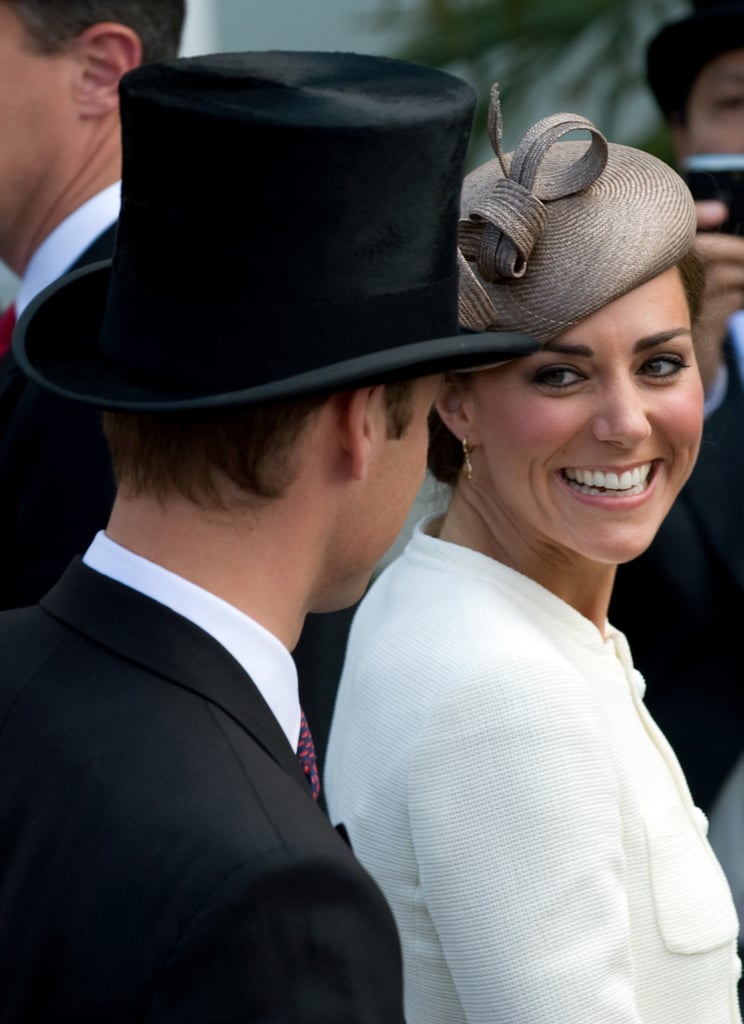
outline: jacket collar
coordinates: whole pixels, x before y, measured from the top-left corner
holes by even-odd
[[[73,561],[57,584],[39,603],[49,614],[121,657],[138,664],[168,683],[189,691],[218,707],[242,728],[289,774],[307,791],[307,783],[296,757],[278,723],[251,679],[234,658],[211,636],[185,618],[142,594],[87,567],[78,558]]]

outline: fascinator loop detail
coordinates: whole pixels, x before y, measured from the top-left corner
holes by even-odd
[[[477,263],[479,272],[484,279],[492,282],[500,278],[518,278],[524,275],[530,254],[546,223],[547,213],[544,203],[513,178],[504,178],[496,181],[491,195],[473,207],[467,220],[460,221],[458,239],[459,245],[466,259]]]
[[[482,308],[484,299],[490,303],[474,276],[469,264],[474,264],[481,279],[491,283],[524,277],[535,243],[541,238],[549,219],[547,204],[585,190],[602,174],[608,160],[608,143],[592,122],[580,115],[560,113],[542,119],[525,134],[513,154],[505,156],[502,146],[503,129],[498,87],[495,83],[491,90],[488,121],[488,136],[504,177],[492,182],[489,192],[464,211],[459,223],[458,242],[461,252],[460,268],[469,297],[464,304],[469,310],[467,326],[474,330],[471,302],[475,299],[475,308]],[[566,135],[577,130],[589,132],[589,143],[578,158],[566,165],[544,160],[552,147]],[[474,286],[483,293],[481,297],[473,294]],[[481,323],[476,329],[486,329],[487,323]]]
[[[495,156],[469,172],[463,182],[458,226],[459,318],[462,326],[474,332],[511,330],[525,332],[544,343],[609,303],[680,262],[696,241],[696,208],[687,184],[667,163],[640,149],[608,142],[592,122],[577,113],[559,113],[542,119],[524,134],[514,152],[503,152],[501,107],[497,84],[491,90],[487,130]]]

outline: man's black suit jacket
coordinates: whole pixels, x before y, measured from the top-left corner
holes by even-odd
[[[399,947],[395,927],[384,899],[314,801],[289,743],[253,683],[229,654],[203,631],[163,606],[75,562],[39,606],[0,614],[0,1019],[4,1022],[159,1022],[297,1024],[402,1023]]]
[[[35,604],[59,578],[73,557],[84,552],[97,531],[106,527],[115,493],[109,453],[102,431],[101,414],[97,410],[59,398],[25,379],[10,352],[0,363],[0,610]],[[319,758],[322,762],[353,609],[309,617],[294,656],[298,668],[303,704],[312,729]],[[99,236],[69,270],[111,257],[115,249],[115,226]]]
[[[0,362],[0,610],[35,603],[58,579],[74,555],[85,551],[96,532],[106,525],[114,497],[114,484],[99,411],[54,396],[24,377],[10,352]],[[116,232],[114,225],[100,235],[70,269],[75,269],[112,256]],[[59,324],[62,336],[66,325]]]
[[[703,441],[697,465],[650,548],[641,557],[619,568],[610,609],[610,621],[627,634],[635,662],[647,681],[646,704],[676,751],[697,804],[708,810],[723,780],[744,748],[744,685],[741,636],[744,625],[744,397],[735,363],[729,356],[729,385],[724,403],[705,421]]]

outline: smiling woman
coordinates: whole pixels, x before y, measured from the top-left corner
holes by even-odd
[[[647,548],[693,467],[700,444],[703,396],[692,333],[704,281],[694,255],[695,211],[688,189],[670,167],[640,151],[608,143],[592,124],[576,115],[556,115],[535,125],[512,154],[502,154],[499,98],[493,91],[489,130],[496,157],[465,179],[460,220],[460,320],[470,330],[524,330],[544,342],[540,351],[488,369],[447,374],[431,418],[430,468],[453,489],[447,511],[420,523],[402,556],[385,571],[362,602],[351,632],[324,771],[331,817],[346,824],[356,853],[382,886],[396,916],[404,950],[406,1013],[408,1024],[548,1024],[737,1024],[737,1000],[736,916],[726,882],[706,839],[704,818],[694,806],[676,758],[643,705],[644,686],[624,637],[606,620],[616,567]],[[589,132],[588,143],[561,138],[579,128]],[[378,754],[370,771],[369,736]]]
[[[648,546],[693,467],[700,441],[703,395],[692,342],[689,306],[678,269],[674,266],[626,293],[545,343],[537,354],[481,373],[449,375],[437,403],[437,414],[454,438],[467,438],[472,475],[457,484],[450,508],[439,530],[439,538],[473,548],[533,579],[571,605],[604,633],[615,566],[641,553]]]

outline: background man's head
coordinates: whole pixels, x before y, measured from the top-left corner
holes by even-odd
[[[649,83],[661,110],[670,125],[676,156],[679,161],[694,153],[744,153],[744,3],[726,3],[697,0],[689,16],[666,25],[651,40],[647,53],[647,74]]]
[[[185,14],[185,0],[66,0],[62,3],[51,3],[47,0],[2,0],[3,6],[9,7],[24,24],[29,38],[39,54],[50,54],[62,52],[76,39],[93,26],[107,22],[127,26],[138,36],[141,43],[141,64],[173,58],[178,53]]]
[[[177,55],[186,6],[183,0],[70,0],[58,4],[43,0],[0,0],[0,129],[4,141],[0,158],[0,258],[18,274],[23,273],[33,252],[57,225],[89,198],[118,179],[121,172],[121,154],[118,85],[123,74],[143,63]]]

